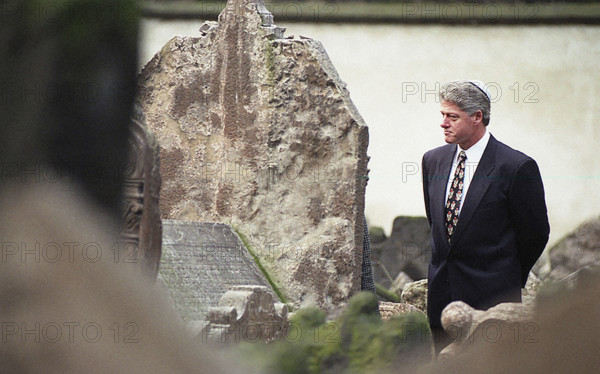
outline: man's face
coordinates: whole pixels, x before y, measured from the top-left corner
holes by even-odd
[[[485,132],[482,122],[482,115],[480,110],[470,116],[453,103],[446,101],[442,101],[441,106],[442,122],[440,126],[444,129],[444,133],[445,141],[450,144],[459,144],[461,148],[466,150],[476,143],[482,137]]]

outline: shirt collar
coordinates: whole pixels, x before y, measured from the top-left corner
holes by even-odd
[[[464,151],[467,157],[467,162],[473,162],[477,163],[481,158],[490,138],[490,134],[486,128],[484,134],[480,140],[468,149]],[[455,155],[455,160],[457,160],[459,155],[462,150],[458,145]]]

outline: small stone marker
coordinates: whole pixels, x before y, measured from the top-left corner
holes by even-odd
[[[258,286],[234,286],[222,296],[217,307],[211,307],[208,311],[208,324],[204,325],[199,335],[203,342],[226,343],[232,343],[244,341],[249,342],[256,342],[261,341],[270,342],[285,336],[289,325],[288,318],[288,309],[285,304],[274,302],[272,294],[268,292],[266,287]]]

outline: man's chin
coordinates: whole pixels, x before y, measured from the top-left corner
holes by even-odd
[[[450,136],[445,136],[444,139],[446,143],[451,144],[456,144],[456,139],[454,137]]]

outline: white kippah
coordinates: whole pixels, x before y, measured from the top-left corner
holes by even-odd
[[[491,96],[489,90],[488,90],[486,85],[481,81],[477,80],[469,80],[467,81],[475,86],[485,94],[490,102],[491,102]]]

